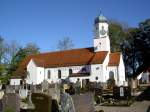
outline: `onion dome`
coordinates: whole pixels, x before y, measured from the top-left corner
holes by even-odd
[[[95,24],[100,23],[107,22],[107,20],[101,13],[99,16],[95,18]]]

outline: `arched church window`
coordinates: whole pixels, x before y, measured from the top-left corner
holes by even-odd
[[[52,78],[51,77],[51,72],[52,71],[48,70],[48,79]]]
[[[20,80],[20,85],[23,85],[23,80]]]
[[[96,67],[96,70],[99,70],[100,68],[101,67]]]
[[[114,73],[115,72],[111,71],[109,73],[109,79],[114,79]]]
[[[98,80],[98,77],[95,77],[96,80]]]
[[[69,74],[70,76],[73,72],[72,69],[69,69]]]
[[[81,69],[82,74],[83,73],[86,73],[86,68],[85,67]]]
[[[61,79],[61,70],[58,70],[58,78]]]

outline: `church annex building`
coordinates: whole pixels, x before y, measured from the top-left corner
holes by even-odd
[[[59,79],[64,79],[69,78],[71,82],[76,82],[79,77],[80,81],[84,80],[101,82],[106,83],[109,78],[114,78],[115,80],[116,85],[120,86],[124,84],[125,78],[125,70],[124,63],[122,58],[122,54],[119,52],[111,53],[110,48],[110,43],[108,27],[109,27],[108,23],[106,19],[103,15],[97,16],[94,22],[95,35],[93,41],[93,47],[69,50],[44,53],[33,55],[28,56],[20,63],[19,67],[15,73],[15,75],[11,77],[10,82],[11,85],[20,85],[20,84],[22,77],[24,77],[26,81],[27,84],[35,84],[33,85],[39,84],[45,80],[47,80],[49,83],[54,82],[58,82],[61,80]]]

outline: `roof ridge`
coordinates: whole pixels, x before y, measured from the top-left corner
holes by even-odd
[[[31,56],[40,55],[52,53],[56,53],[63,52],[72,51],[79,50],[88,49],[92,49],[94,47],[85,47],[87,48],[82,48],[72,49],[59,51],[54,51],[50,52],[52,51],[46,52],[44,52],[36,54],[29,55],[29,56],[33,57]]]

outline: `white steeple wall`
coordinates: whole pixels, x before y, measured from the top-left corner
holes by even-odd
[[[95,52],[104,51],[110,51],[110,44],[109,33],[108,35],[109,31],[109,26],[106,20],[101,20],[101,18],[106,18],[104,17],[100,17],[103,15],[100,16],[95,19],[94,30],[95,35],[94,36],[94,50]]]

